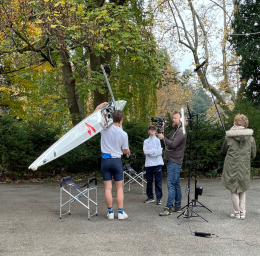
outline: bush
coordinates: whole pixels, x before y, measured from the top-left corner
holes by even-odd
[[[131,152],[135,154],[135,159],[123,159],[123,163],[131,163],[131,166],[136,170],[140,170],[145,163],[145,156],[143,152],[143,144],[144,140],[148,138],[148,124],[144,124],[140,122],[136,121],[132,121],[134,122],[124,122],[123,124],[124,132],[125,130],[128,134],[129,140],[129,145]]]
[[[42,120],[36,120],[28,122],[14,118],[8,115],[5,115],[0,118],[0,140],[1,138],[0,152],[1,156],[0,161],[0,171],[8,174],[12,174],[18,176],[23,174],[29,172],[28,167],[35,159],[51,145],[55,142],[60,135],[61,128],[57,127],[54,127],[50,124],[48,124]]]
[[[95,175],[101,172],[100,168],[101,166],[101,156],[100,143],[101,135],[97,133],[97,135],[61,157],[45,165],[40,167],[41,172],[47,172],[51,170],[57,172],[65,171],[71,173],[77,173],[81,172],[88,173],[92,173]],[[137,170],[142,168],[144,164],[145,158],[143,151],[143,142],[148,136],[147,129],[147,125],[143,125],[138,122],[124,122],[123,125],[124,131],[128,132],[130,151],[131,149],[131,153],[135,153],[135,157],[128,159],[125,157],[123,157],[123,164],[131,163],[132,167]],[[53,144],[53,143],[48,142],[47,148]],[[38,144],[36,139],[34,143]],[[41,135],[39,138],[41,139]],[[41,151],[44,152],[44,150]]]
[[[214,169],[214,174],[218,170],[220,171],[222,168],[224,159],[221,153],[221,147],[224,140],[225,135],[223,130],[220,124],[214,121],[206,120],[204,116],[200,116],[198,120],[198,127],[197,122],[194,117],[193,123],[192,132],[190,126],[186,127],[187,136],[186,151],[184,166],[188,169],[188,162],[190,157],[192,161],[192,167],[193,173],[197,167],[197,172],[207,176],[211,174]],[[190,136],[192,136],[192,144],[190,150]]]
[[[30,156],[29,154],[31,146],[28,132],[27,132],[25,123],[22,121],[4,114],[0,119],[0,139],[1,143],[0,146],[0,171],[10,174],[10,173],[18,175],[21,170],[28,168],[27,164],[30,160]]]
[[[30,156],[30,161],[28,164],[28,166],[34,161],[45,151],[53,144],[58,140],[61,135],[62,130],[62,126],[53,126],[52,124],[48,123],[44,120],[39,119],[37,120],[32,120],[27,122],[25,127],[27,132],[29,136],[29,142],[31,145],[29,154]],[[50,169],[48,165],[46,165],[45,169],[46,171]],[[49,166],[51,167],[53,168],[53,166]]]
[[[54,126],[42,120],[35,120],[26,122],[22,120],[18,120],[6,115],[0,119],[1,124],[0,131],[1,144],[0,151],[1,155],[0,170],[6,173],[16,175],[22,175],[26,173],[33,173],[27,167],[62,136],[62,132],[61,126]],[[101,158],[100,141],[101,135],[98,134],[86,142],[69,152],[55,160],[38,168],[37,176],[44,177],[53,173],[58,173],[62,172],[75,173],[83,172],[96,174],[101,172],[100,168],[101,164]],[[143,153],[143,142],[148,136],[147,129],[147,125],[143,125],[138,122],[124,122],[124,130],[128,133],[131,152],[136,154],[136,159],[131,159],[123,158],[123,164],[131,162],[133,168],[140,169],[144,164],[145,157]]]
[[[26,122],[22,120],[18,120],[5,114],[0,120],[0,138],[1,142],[0,147],[0,172],[3,172],[14,175],[20,175],[33,172],[27,168],[31,163],[62,136],[62,126],[54,126],[42,120],[37,120]],[[222,169],[224,158],[221,153],[221,147],[224,140],[224,133],[220,123],[207,120],[200,115],[198,122],[198,129],[196,129],[196,120],[194,120],[192,133],[190,133],[190,127],[186,128],[187,134],[186,155],[183,168],[189,169],[188,163],[190,154],[192,162],[192,174],[197,169],[198,173],[209,177],[218,176]],[[100,133],[78,147],[59,158],[47,164],[40,167],[37,175],[41,174],[45,177],[52,173],[57,173],[65,171],[71,173],[92,173],[96,175],[101,172],[100,167],[101,166]],[[130,163],[134,169],[140,170],[145,162],[145,156],[143,152],[143,142],[148,136],[147,129],[149,125],[136,121],[129,122],[125,121],[123,125],[124,130],[128,133],[131,153],[135,153],[136,159],[129,159],[123,158],[123,164]],[[260,109],[253,106],[248,102],[242,101],[237,104],[225,126],[227,131],[232,127],[235,114],[242,113],[248,116],[250,123],[249,128],[253,128],[258,152],[257,157],[252,164],[252,170],[258,170],[260,161],[260,157],[259,153],[260,149]],[[169,124],[165,133],[168,134],[171,130],[171,116],[167,118]],[[192,135],[191,153],[190,151],[190,135]]]

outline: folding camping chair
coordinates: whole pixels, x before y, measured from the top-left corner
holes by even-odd
[[[142,195],[144,195],[145,185],[147,183],[145,179],[144,178],[145,173],[146,173],[144,165],[142,168],[139,172],[135,171],[131,166],[130,164],[125,164],[127,165],[124,165],[124,176],[128,177],[128,180],[122,185],[124,185],[123,187],[128,184],[129,185],[128,190],[129,192],[131,189],[131,185],[134,181],[142,187]],[[140,178],[140,183],[139,181]]]
[[[71,204],[77,201],[78,202],[86,208],[88,209],[88,220],[90,220],[90,217],[94,215],[98,215],[97,206],[97,180],[95,177],[88,179],[87,183],[81,187],[74,183],[69,175],[68,177],[63,177],[60,182],[60,220],[63,215],[69,214],[70,216],[71,212]],[[96,210],[94,214],[90,215],[90,203],[91,203],[95,204]],[[90,199],[90,190],[96,190],[96,193],[95,200]],[[69,196],[69,200],[63,203],[63,192],[66,192]],[[66,213],[62,213],[62,208],[66,205],[68,205],[68,210]],[[94,185],[90,187],[90,183],[95,180],[95,185]],[[82,203],[83,199],[87,199],[87,203]]]

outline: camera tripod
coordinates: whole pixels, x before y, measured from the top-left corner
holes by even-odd
[[[189,162],[188,160],[189,168],[188,180],[187,189],[187,194],[188,192],[187,199],[187,205],[181,208],[185,210],[176,218],[182,217],[181,218],[178,224],[179,226],[184,218],[199,217],[203,219],[204,221],[208,222],[206,219],[193,210],[193,207],[198,207],[196,206],[204,207],[211,212],[211,210],[210,210],[198,201],[199,190],[197,188],[197,180],[195,176],[195,199],[191,200],[190,199],[190,180],[191,176],[192,158],[191,154],[192,148],[192,132],[193,124],[192,115],[187,102],[188,119],[186,120],[188,120],[190,129],[189,130],[189,144],[190,148],[189,155]],[[201,205],[197,205],[198,202]],[[197,153],[197,148],[196,150],[196,155]],[[196,170],[197,172],[197,167]]]

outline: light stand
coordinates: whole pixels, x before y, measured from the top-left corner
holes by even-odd
[[[190,145],[189,158],[188,165],[189,163],[189,171],[187,189],[188,194],[187,197],[187,205],[182,208],[182,209],[186,209],[176,218],[182,217],[181,218],[179,222],[178,225],[180,225],[183,219],[184,218],[199,217],[208,222],[207,220],[197,213],[192,209],[192,201],[190,201],[190,181],[191,175],[192,157],[191,153],[192,149],[192,130],[193,122],[191,113],[187,102],[188,117],[189,127],[190,127],[189,134],[189,140],[190,138],[189,145]],[[193,215],[194,214],[196,215]]]
[[[197,144],[198,138],[198,114],[195,114],[196,118],[196,134],[195,141],[196,147],[195,145],[196,151],[196,158],[195,165],[196,163],[195,172],[195,197],[196,198],[192,199],[192,210],[194,206],[195,207],[203,207],[207,209],[208,211],[213,212],[204,205],[200,202],[198,200],[198,196],[201,195],[202,195],[202,188],[198,186],[197,174],[198,156],[198,151],[199,145]]]

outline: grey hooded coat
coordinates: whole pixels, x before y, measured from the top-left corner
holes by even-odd
[[[251,161],[255,158],[256,154],[256,146],[255,141],[253,137],[253,130],[244,128],[240,129],[231,128],[228,132],[227,130],[225,140],[222,146],[222,153],[226,155],[223,168],[222,179],[221,184],[227,189],[234,193],[242,193],[250,188],[250,179]]]

